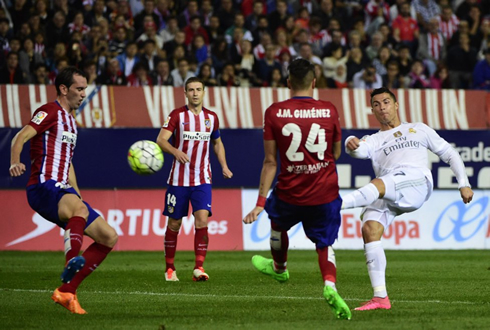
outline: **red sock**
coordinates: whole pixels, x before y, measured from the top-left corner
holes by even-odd
[[[85,265],[74,277],[70,283],[63,284],[59,289],[59,291],[64,292],[69,292],[75,294],[76,291],[81,282],[95,270],[102,262],[106,257],[112,248],[106,246],[98,243],[94,242],[86,249],[82,255],[85,259]]]
[[[328,247],[323,247],[325,248],[319,249],[317,248],[316,250],[318,254],[318,259],[321,272],[324,281],[327,280],[331,282],[336,283],[336,265],[328,260]]]
[[[167,226],[167,227],[164,240],[165,258],[166,264],[166,270],[170,268],[174,270],[175,270],[174,261],[176,251],[177,241],[178,236],[179,232],[178,231],[176,232],[172,230]]]
[[[74,257],[78,256],[80,252],[82,246],[84,233],[84,229],[86,225],[86,220],[82,217],[75,216],[75,217],[70,218],[65,228],[65,257],[67,262]]]
[[[276,270],[287,270],[287,262],[289,242],[287,231],[281,230],[278,225],[271,221],[271,228],[275,231],[281,232],[281,246],[280,250],[276,250],[271,247],[271,252],[274,262],[274,266]]]
[[[208,238],[208,227],[204,227],[204,228],[195,229],[194,245],[195,257],[195,269],[203,266],[204,261],[207,253],[209,239]]]

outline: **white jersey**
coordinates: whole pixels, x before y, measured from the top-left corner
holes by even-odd
[[[376,177],[380,177],[402,168],[417,168],[422,171],[430,183],[431,187],[433,186],[433,180],[431,172],[428,166],[428,154],[427,149],[439,156],[444,162],[448,163],[455,174],[460,188],[466,186],[470,186],[461,157],[449,143],[438,135],[434,130],[423,123],[404,123],[392,129],[384,131],[380,131],[374,134],[362,138],[358,149],[350,152],[346,147],[346,152],[355,158],[366,159],[371,159],[373,167]],[[352,137],[347,137],[346,144],[350,139]]]

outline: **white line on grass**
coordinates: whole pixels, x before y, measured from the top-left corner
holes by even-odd
[[[302,300],[322,300],[325,298],[313,297],[283,296],[261,296],[239,295],[226,295],[204,294],[169,293],[134,291],[130,292],[120,291],[114,291],[110,292],[104,291],[83,291],[84,294],[97,294],[135,295],[158,296],[171,296],[194,297],[200,297],[207,298],[212,297],[221,298],[244,299],[279,299]],[[402,303],[415,303],[452,304],[478,305],[487,304],[489,302],[452,301],[430,300],[421,301],[405,300],[391,300],[391,302]],[[9,292],[19,292],[42,293],[52,293],[52,290],[21,289],[0,288],[0,291]],[[366,301],[366,299],[352,298],[343,298],[347,301]]]

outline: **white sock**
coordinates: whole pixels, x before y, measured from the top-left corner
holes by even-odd
[[[375,185],[371,183],[347,195],[342,197],[343,201],[342,205],[342,209],[346,209],[366,206],[371,204],[379,198],[379,192]]]
[[[325,286],[329,286],[333,288],[336,292],[337,291],[336,284],[336,283],[326,280],[325,279],[324,284]]]
[[[364,245],[366,261],[367,266],[369,275],[373,289],[374,293],[374,297],[379,297],[383,298],[387,296],[386,284],[385,279],[385,274],[387,262],[383,247],[381,241],[373,241],[375,242],[368,243]]]

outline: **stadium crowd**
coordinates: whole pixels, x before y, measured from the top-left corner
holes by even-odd
[[[187,78],[198,75],[209,86],[285,87],[288,63],[298,56],[315,63],[318,88],[361,88],[372,89],[384,86],[390,88],[453,88],[490,90],[490,0],[391,0],[189,0],[185,1],[157,0],[0,0],[0,84],[53,84],[57,73],[66,66],[73,65],[87,72],[89,84],[136,86],[163,85],[181,87]]]

